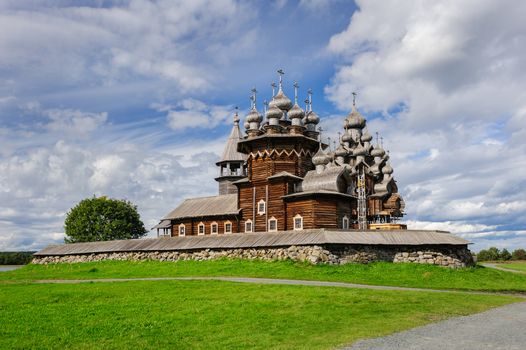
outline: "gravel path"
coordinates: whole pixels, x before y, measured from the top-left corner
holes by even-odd
[[[526,274],[526,272],[512,269],[510,269],[503,267],[497,265],[499,264],[489,263],[478,263],[481,265],[486,267],[495,269],[508,272],[523,274]]]
[[[396,350],[400,349],[409,350],[441,350],[445,349],[454,350],[492,349],[519,350],[526,349],[526,302],[522,302],[505,306],[470,316],[458,317],[384,337],[359,341],[352,346],[343,349],[350,350]]]
[[[37,280],[31,281],[31,283],[46,284],[67,284],[90,283],[125,282],[134,281],[158,281],[181,280],[214,280],[232,282],[259,284],[316,286],[362,289],[383,290],[428,292],[435,293],[457,293],[481,295],[512,295],[522,297],[526,297],[526,295],[519,293],[505,293],[477,291],[447,290],[419,288],[404,287],[377,285],[369,285],[352,283],[308,280],[277,279],[265,278],[237,277],[217,277],[198,276],[194,277],[156,277],[134,278],[109,278],[105,279],[49,280]],[[3,283],[18,283],[14,281],[7,281]]]

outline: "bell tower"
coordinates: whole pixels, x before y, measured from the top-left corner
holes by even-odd
[[[246,169],[245,167],[246,155],[237,151],[238,143],[241,139],[241,135],[239,125],[239,118],[237,108],[237,106],[234,118],[234,124],[224,149],[221,159],[216,164],[219,168],[219,176],[215,179],[219,184],[219,194],[221,195],[237,193],[237,187],[232,183],[245,177],[246,177]]]

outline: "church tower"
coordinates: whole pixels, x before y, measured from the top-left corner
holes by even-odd
[[[224,149],[221,159],[216,164],[220,169],[219,176],[215,179],[219,184],[219,194],[221,195],[237,193],[237,187],[231,183],[246,177],[246,169],[245,167],[246,155],[237,151],[238,143],[241,139],[241,135],[239,125],[239,118],[236,106],[236,112],[234,118],[234,124]]]

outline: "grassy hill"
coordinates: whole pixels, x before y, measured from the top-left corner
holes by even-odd
[[[30,281],[45,279],[77,279],[186,276],[243,276],[341,281],[440,288],[489,289],[526,291],[525,276],[482,268],[455,270],[423,265],[383,264],[335,266],[315,266],[284,261],[275,262],[221,260],[201,262],[127,262],[109,261],[94,263],[49,265],[45,266],[29,265],[16,271],[0,272],[0,348],[148,349],[152,348],[233,349],[253,348],[258,349],[331,349],[365,338],[379,336],[459,315],[467,315],[524,299],[513,296],[405,291],[388,291],[290,285],[270,285],[248,284],[220,281],[193,281],[187,280],[141,281],[64,284],[36,283]]]

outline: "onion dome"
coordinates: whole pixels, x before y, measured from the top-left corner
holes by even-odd
[[[330,157],[323,151],[321,147],[320,147],[318,151],[312,158],[312,163],[316,166],[323,165],[327,165],[330,161]]]
[[[346,133],[342,136],[342,141],[345,142],[346,142],[350,143],[352,140],[352,136],[350,134]]]
[[[368,131],[366,130],[364,134],[361,137],[361,141],[364,142],[370,142],[372,139],[372,137]]]
[[[277,118],[278,119],[282,117],[283,113],[281,110],[274,105],[270,106],[270,104],[269,103],[269,107],[265,115],[267,119]]]
[[[298,118],[299,119],[303,119],[305,115],[305,113],[301,107],[296,103],[297,104],[294,104],[292,108],[288,111],[288,115],[289,119],[294,119]]]
[[[279,89],[277,94],[274,96],[273,100],[276,106],[280,109],[284,111],[288,111],[292,106],[292,102],[284,93],[280,85],[280,89]]]
[[[311,124],[317,125],[319,123],[320,119],[318,115],[313,111],[310,111],[306,116],[306,123]]]
[[[382,173],[385,174],[389,175],[393,173],[393,168],[390,166],[389,161],[382,169]]]
[[[247,115],[246,117],[246,121],[250,123],[259,123],[262,121],[262,117],[258,112],[254,106]]]
[[[357,147],[353,150],[353,156],[365,156],[367,151],[362,145],[360,142]]]
[[[347,129],[349,127],[349,123],[347,119],[344,119],[343,126],[344,129]]]
[[[364,117],[359,113],[355,107],[354,105],[351,112],[347,117],[348,127],[351,128],[357,128],[361,129],[365,127],[366,121]]]
[[[346,149],[340,144],[338,148],[334,151],[336,157],[345,157],[348,153]]]
[[[250,127],[250,122],[246,121],[244,123],[245,130],[246,128],[248,130]]]
[[[371,156],[376,157],[383,157],[385,154],[385,152],[381,146],[377,145],[371,152]]]

